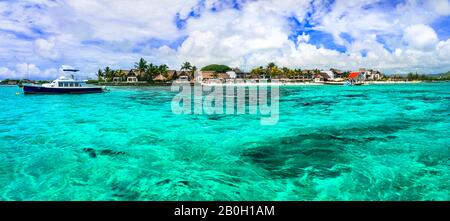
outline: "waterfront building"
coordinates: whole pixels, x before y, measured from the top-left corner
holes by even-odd
[[[127,75],[127,83],[134,83],[138,82],[138,79],[136,73],[131,70],[130,70]]]
[[[321,75],[328,80],[333,80],[335,79],[334,72],[332,71],[320,71]]]

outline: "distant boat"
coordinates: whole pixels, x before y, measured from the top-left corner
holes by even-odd
[[[72,74],[68,75],[67,73],[74,73],[80,71],[75,69],[62,69],[64,74],[57,79],[48,84],[36,85],[30,84],[32,85],[19,85],[19,87],[22,87],[24,94],[75,94],[96,93],[100,93],[104,91],[105,87],[88,86],[85,81],[75,80],[74,79]]]
[[[362,82],[355,82],[347,80],[348,81],[345,81],[343,85],[346,86],[355,86],[368,85]]]

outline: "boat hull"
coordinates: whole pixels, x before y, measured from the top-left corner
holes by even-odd
[[[76,94],[95,93],[99,93],[103,92],[103,88],[99,87],[90,87],[70,88],[52,88],[48,87],[36,86],[23,85],[23,90],[24,94]]]

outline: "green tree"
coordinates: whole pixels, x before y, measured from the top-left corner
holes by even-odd
[[[191,63],[189,62],[184,62],[182,65],[181,69],[179,70],[187,72],[190,78],[194,77],[193,76],[192,71],[193,67]]]
[[[151,63],[150,63],[146,65],[146,68],[144,74],[144,80],[148,82],[153,82],[153,78],[157,76],[158,72],[158,66],[155,65]]]
[[[165,64],[158,66],[158,74],[162,74],[163,76],[167,78],[168,76],[168,71],[169,67]]]
[[[219,64],[210,64],[212,65],[208,65],[202,68],[201,67],[201,71],[213,71],[219,73],[227,73],[225,72],[233,70],[228,66]]]
[[[104,77],[108,80],[112,80],[114,73],[110,68],[108,65],[104,70]]]
[[[280,69],[277,66],[274,62],[271,62],[267,65],[266,70],[266,74],[270,76],[268,77],[275,77],[281,73]],[[265,74],[264,77],[265,78],[266,78]]]
[[[134,67],[139,71],[139,75],[142,76],[146,70],[148,65],[146,60],[142,58],[141,57],[139,61],[135,63]]]
[[[264,68],[260,66],[260,67],[255,68],[251,70],[250,75],[253,78],[258,78],[262,75],[265,75],[265,70]]]
[[[97,73],[97,75],[98,81],[102,81],[102,80],[104,76],[104,74],[102,70],[100,68]]]
[[[190,71],[192,70],[192,66],[190,62],[184,62],[182,65],[181,69],[179,70],[184,71]]]
[[[289,76],[289,72],[292,70],[288,69],[290,68],[284,67],[281,69],[283,77],[288,77]]]
[[[120,70],[116,70],[115,73],[115,77],[120,77],[121,80],[126,80],[127,73],[124,71]]]

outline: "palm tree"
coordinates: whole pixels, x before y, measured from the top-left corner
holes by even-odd
[[[153,78],[157,75],[157,66],[153,65],[155,64],[149,63],[146,67],[144,75],[144,79],[149,82],[153,82]]]
[[[274,77],[277,73],[278,75],[279,70],[275,63],[273,62],[271,62],[267,65],[266,72],[270,77]],[[264,77],[265,78],[266,78],[265,74]]]
[[[116,76],[114,77],[120,77],[121,80],[124,80],[125,76],[126,78],[127,73],[123,71],[119,70],[116,70],[114,75]]]
[[[270,62],[267,66],[267,69],[271,69],[277,66],[276,65],[274,62]]]
[[[283,77],[288,77],[291,70],[289,68],[285,67],[282,68],[282,73]]]
[[[191,71],[193,70],[193,67],[190,62],[184,62],[180,70],[183,71],[189,72],[188,73],[188,75],[191,75]],[[192,79],[192,76],[188,76],[191,77]]]
[[[104,75],[104,74],[100,68],[97,73],[98,81],[101,81],[103,79]]]
[[[104,77],[107,79],[112,79],[113,75],[113,71],[111,70],[109,66],[107,66],[104,71]]]
[[[252,68],[250,75],[251,73],[251,77],[254,78],[258,78],[262,75],[265,74],[265,71],[263,67],[258,67],[253,69]]]
[[[183,70],[186,71],[190,71],[192,70],[192,66],[190,62],[184,62],[180,70],[183,71]]]
[[[161,65],[158,67],[158,69],[159,74],[161,74],[165,77],[168,77],[168,69],[169,69],[167,65],[165,64]]]
[[[136,70],[137,69],[139,72],[139,74],[141,77],[146,70],[148,65],[147,66],[147,61],[145,59],[141,58],[140,58],[139,62],[136,62],[134,66]]]

